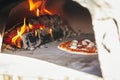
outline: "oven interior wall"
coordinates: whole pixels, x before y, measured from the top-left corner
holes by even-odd
[[[46,7],[46,8],[54,14],[57,14],[61,16],[64,20],[73,30],[74,31],[79,34],[79,33],[83,33],[87,34],[90,33],[94,34],[93,33],[92,23],[91,16],[88,10],[77,3],[71,0],[47,0]],[[34,16],[31,12],[30,14],[28,2],[26,1],[22,1],[24,2],[20,3],[11,10],[9,15],[8,18],[6,25],[6,30],[11,28],[13,26],[21,21],[22,21],[25,16],[28,17]]]

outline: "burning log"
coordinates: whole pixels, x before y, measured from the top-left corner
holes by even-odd
[[[68,33],[70,37],[70,34],[69,33],[73,31],[65,24],[60,16],[56,15],[40,15],[42,16],[31,18],[29,18],[25,19],[24,17],[24,22],[21,22],[17,24],[10,29],[11,30],[6,31],[4,37],[3,42],[6,44],[13,46],[17,48],[29,49],[32,50],[39,46],[55,40],[59,40],[61,38],[68,36]]]
[[[36,47],[38,47],[35,45],[40,45],[41,41],[41,39],[38,39],[37,41],[36,37],[35,37],[33,32],[31,32],[23,34],[22,38],[23,46],[24,49],[30,49],[31,50],[35,48]]]

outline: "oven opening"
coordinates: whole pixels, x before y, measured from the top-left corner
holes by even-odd
[[[90,13],[87,8],[86,8],[82,6],[76,2],[71,0],[29,0],[21,1],[11,2],[10,6],[13,6],[13,4],[18,4],[16,5],[10,9],[9,14],[6,20],[5,24],[3,28],[5,28],[3,33],[2,33],[1,37],[4,37],[0,41],[1,42],[2,42],[1,48],[1,52],[9,54],[26,56],[44,60],[53,63],[80,71],[95,75],[95,76],[102,77],[100,66],[98,59],[97,51],[94,34],[91,16]],[[5,9],[9,9],[8,7]]]

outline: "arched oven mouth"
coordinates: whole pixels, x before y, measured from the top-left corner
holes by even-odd
[[[60,43],[68,41],[74,41],[78,40],[79,41],[89,39],[89,40],[94,42],[95,41],[94,34],[92,26],[92,21],[91,16],[88,10],[80,5],[76,2],[72,0],[47,0],[45,5],[45,9],[46,9],[50,12],[42,13],[36,13],[37,11],[36,10],[30,11],[29,8],[28,0],[20,0],[20,3],[19,3],[10,10],[9,15],[6,22],[5,23],[5,28],[3,36],[2,51],[4,53],[19,55],[40,59],[57,64],[63,66],[67,67],[88,73],[98,76],[102,77],[99,65],[99,62],[96,54],[94,55],[88,55],[76,54],[64,51],[58,48],[60,44]],[[32,0],[36,2],[39,1],[43,1],[41,0]],[[40,2],[36,3],[39,4],[39,3]]]

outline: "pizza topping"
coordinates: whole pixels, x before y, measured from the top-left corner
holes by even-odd
[[[92,47],[96,45],[92,42],[91,42],[86,46],[88,47]]]
[[[83,40],[79,40],[81,41],[75,40],[64,42],[63,42],[59,45],[59,49],[60,49],[74,53],[85,52],[85,53],[96,54],[97,52],[96,44],[90,40],[89,39],[85,39]]]
[[[87,39],[83,40],[82,41],[82,45],[88,45],[91,41]]]
[[[94,47],[95,45],[95,43],[87,39],[83,40],[82,40],[81,44],[84,46],[89,47]]]
[[[78,47],[78,41],[77,40],[73,40],[71,43],[70,48],[75,49]]]

